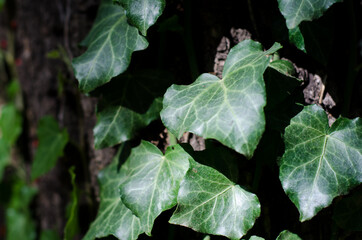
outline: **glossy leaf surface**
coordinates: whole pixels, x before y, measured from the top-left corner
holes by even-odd
[[[189,160],[190,156],[179,145],[175,145],[167,149],[165,155],[154,145],[143,140],[140,145],[132,150],[131,154],[125,163],[129,165],[129,173],[127,179],[121,184],[120,188],[121,198],[124,203],[134,214],[140,218],[141,226],[144,227],[146,234],[150,235],[154,221],[160,213],[175,206],[180,183],[189,167]]]
[[[289,41],[297,47],[297,48],[306,53],[305,44],[304,38],[301,32],[299,27],[296,27],[292,29],[289,29]]]
[[[154,120],[159,119],[159,113],[162,108],[162,97],[154,100],[148,111],[142,114],[127,108],[123,106],[108,106],[100,111],[97,115],[98,115],[98,120],[96,125],[94,129],[95,143],[95,148],[101,148],[111,146],[134,138],[138,131],[146,126]]]
[[[311,21],[322,16],[325,11],[332,5],[337,2],[342,2],[342,0],[292,0],[294,1],[288,0],[278,0],[280,10],[283,16],[285,17],[287,26],[290,30],[296,27],[303,21]]]
[[[190,159],[190,168],[185,177],[181,185],[177,198],[178,206],[171,218],[169,223],[185,226],[200,232],[209,234],[222,235],[232,239],[240,239],[253,225],[256,219],[260,214],[260,206],[258,198],[253,194],[244,190],[239,186],[235,184],[213,168],[200,164]]]
[[[64,129],[60,129],[57,123],[54,118],[48,116],[43,118],[39,122],[37,132],[38,137],[39,141],[38,149],[37,149],[32,167],[31,177],[34,179],[46,173],[52,169],[56,165],[57,159],[63,155],[63,151],[68,141],[69,137],[67,131]]]
[[[276,239],[277,240],[302,240],[298,235],[288,231],[289,230],[285,230],[281,232]]]
[[[119,185],[126,180],[129,167],[128,163],[123,164],[120,170],[118,170],[118,159],[121,152],[120,150],[112,162],[112,163],[100,172],[98,178],[100,185],[100,204],[97,216],[91,225],[83,240],[92,240],[96,238],[100,238],[112,235],[121,240],[133,240],[137,239],[139,234],[143,232],[139,220],[122,202],[119,195]]]
[[[166,127],[177,137],[180,138],[184,132],[189,131],[205,138],[213,138],[230,147],[249,158],[251,158],[264,130],[265,124],[265,118],[263,109],[266,103],[265,85],[263,79],[263,74],[269,63],[269,58],[267,55],[271,54],[278,50],[281,46],[276,43],[270,50],[263,52],[261,44],[250,40],[245,40],[232,48],[225,63],[222,80],[215,76],[210,74],[202,74],[195,82],[188,86],[172,85],[165,94],[163,103],[164,107],[161,113],[161,118]]]
[[[165,0],[116,0],[115,2],[120,3],[126,11],[127,18],[131,24],[139,29],[143,35],[146,35],[147,29],[155,23],[158,18],[162,13],[165,6]]]
[[[79,57],[73,59],[72,64],[75,72],[75,76],[79,82],[79,87],[83,92],[88,92],[110,81],[111,78],[116,76],[125,71],[130,63],[131,55],[134,51],[143,50],[149,45],[146,39],[139,34],[137,28],[130,26],[127,21],[125,10],[119,5],[113,4],[112,0],[103,0],[94,24],[90,32],[82,44],[88,47],[87,51]]]
[[[125,73],[114,79],[112,81],[92,92],[94,96],[99,96],[101,100],[97,106],[97,123],[94,129],[95,143],[96,148],[108,147],[134,138],[139,131],[153,121],[159,118],[159,114],[162,108],[162,97],[166,89],[171,85],[173,78],[168,72],[152,70],[140,70],[134,73]]]
[[[280,177],[284,190],[300,212],[300,220],[303,221],[310,219],[314,216],[322,209],[330,205],[334,197],[347,193],[350,189],[362,182],[362,121],[358,118],[351,120],[341,117],[329,128],[327,114],[318,106],[314,105],[305,107],[297,116],[293,117],[290,124],[285,131],[285,152],[280,163]]]

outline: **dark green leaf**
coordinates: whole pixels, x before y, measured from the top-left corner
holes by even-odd
[[[260,214],[260,206],[257,196],[244,190],[240,186],[236,185],[219,172],[212,168],[198,163],[190,159],[190,168],[185,177],[181,185],[177,198],[178,206],[171,218],[170,223],[189,227],[197,231],[209,234],[222,235],[232,239],[240,239],[253,225],[256,219]]]
[[[185,147],[190,145],[183,146],[185,150],[189,153],[196,162],[206,165],[215,169],[223,174],[233,182],[237,182],[239,177],[238,164],[240,160],[240,156],[232,150],[219,144],[216,144],[211,141],[207,140],[205,141],[206,149],[202,151],[193,151],[192,147]]]
[[[140,218],[141,225],[145,230],[146,234],[150,235],[154,221],[159,214],[164,211],[171,208],[177,204],[176,199],[180,184],[189,166],[188,158],[191,158],[188,153],[184,151],[182,147],[178,145],[167,148],[165,155],[154,145],[143,140],[140,145],[132,150],[131,154],[126,163],[129,167],[129,173],[127,179],[121,184],[120,188],[121,198],[123,202],[134,214]]]
[[[75,180],[76,176],[74,171],[75,167],[74,166],[69,169],[69,173],[71,176],[71,181],[73,189],[71,195],[71,202],[69,206],[68,205],[67,219],[68,217],[64,231],[64,240],[72,240],[79,230],[78,213],[78,189],[76,185]]]
[[[138,113],[122,106],[110,106],[103,109],[99,112],[97,114],[98,121],[94,129],[95,143],[95,148],[101,148],[108,147],[134,138],[139,130],[145,127],[153,121],[159,118],[159,113],[162,108],[162,98],[156,98],[153,102],[147,112],[143,114]]]
[[[0,138],[4,141],[10,145],[13,145],[17,139],[22,130],[22,119],[20,114],[17,110],[14,104],[8,104],[3,106],[0,109]]]
[[[98,238],[105,237],[111,234],[121,240],[133,240],[137,239],[139,234],[143,232],[139,219],[135,216],[132,213],[122,202],[119,195],[119,185],[126,180],[129,169],[129,163],[124,163],[119,171],[118,168],[118,160],[122,152],[124,145],[123,144],[111,164],[101,171],[98,176],[100,187],[100,198],[101,200],[97,216],[91,225],[83,240],[91,240]]]
[[[354,231],[362,231],[362,192],[360,188],[360,191],[356,192],[353,194],[344,198],[336,204],[335,208],[334,209],[333,218],[339,227],[349,230]]]
[[[159,118],[159,113],[162,108],[162,99],[160,98],[171,84],[173,79],[171,75],[163,71],[147,70],[143,70],[136,73],[127,73],[121,75],[110,82],[94,91],[92,95],[101,96],[101,100],[97,107],[97,114],[98,120],[94,129],[95,143],[95,148],[100,148],[112,146],[118,143],[134,138],[140,129],[146,126],[154,120]]]
[[[280,163],[280,177],[284,190],[300,212],[300,220],[303,221],[310,219],[314,216],[323,208],[327,207],[332,201],[334,197],[347,193],[350,189],[359,184],[362,180],[362,121],[358,118],[351,120],[341,117],[329,128],[327,115],[320,107],[313,105],[306,107],[296,116],[292,119],[290,124],[285,131],[285,152]]]
[[[37,132],[39,141],[39,145],[35,155],[34,161],[32,166],[32,170],[31,175],[33,180],[34,179],[48,172],[55,166],[56,162],[59,157],[63,156],[63,150],[68,141],[68,132],[64,129],[60,129],[55,119],[48,116],[43,118],[39,122]]]
[[[297,47],[297,48],[306,53],[304,38],[301,32],[299,27],[296,27],[292,29],[289,29],[289,41]]]
[[[155,23],[158,18],[162,13],[165,6],[165,0],[151,0],[153,1],[147,0],[115,0],[119,3],[125,8],[127,17],[130,23],[135,26],[140,30],[143,35],[146,35],[147,29]]]
[[[93,27],[87,37],[82,43],[88,47],[87,51],[82,55],[73,59],[72,63],[75,71],[75,75],[79,82],[79,86],[82,91],[88,92],[104,84],[114,77],[125,71],[130,63],[131,54],[136,51],[145,49],[148,45],[146,39],[139,34],[137,28],[130,26],[127,21],[125,11],[121,6],[113,4],[111,0],[103,0]]]
[[[281,48],[280,44],[275,44],[270,50],[263,52],[261,44],[250,40],[246,40],[232,48],[225,63],[222,80],[215,76],[210,74],[203,74],[192,84],[188,86],[172,85],[165,94],[163,103],[164,107],[161,113],[161,117],[164,124],[176,137],[180,138],[185,131],[190,131],[205,138],[213,138],[243,154],[247,157],[251,158],[264,130],[265,125],[264,108],[266,101],[265,88],[263,78],[263,74],[269,63],[269,55]]]
[[[287,230],[285,230],[281,232],[276,239],[277,240],[303,240],[296,234],[292,233]]]
[[[280,10],[282,14],[286,19],[287,27],[290,29],[296,28],[302,21],[311,21],[322,16],[325,11],[332,5],[337,2],[342,2],[342,0],[292,0],[294,1],[286,0],[278,0]]]

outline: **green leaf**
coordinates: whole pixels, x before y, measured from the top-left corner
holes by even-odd
[[[276,239],[277,240],[303,240],[296,234],[292,233],[287,230],[285,230],[281,232]]]
[[[341,117],[329,128],[327,115],[321,108],[315,105],[305,107],[297,116],[293,117],[290,124],[285,130],[285,152],[280,163],[280,177],[284,190],[300,212],[300,220],[303,221],[310,219],[314,216],[322,209],[330,205],[334,197],[347,193],[350,189],[362,182],[362,121],[358,118],[351,120]]]
[[[37,132],[39,141],[39,145],[35,155],[34,162],[33,161],[31,176],[33,180],[51,170],[55,165],[58,158],[63,156],[63,150],[66,145],[68,141],[68,132],[64,129],[60,129],[55,119],[49,116],[47,116],[42,118],[39,122]]]
[[[0,138],[2,139],[10,145],[13,145],[22,131],[22,119],[20,114],[17,110],[14,104],[8,104],[3,106],[0,109]]]
[[[256,236],[252,236],[248,239],[251,240],[266,240],[264,238]]]
[[[97,113],[98,120],[96,125],[94,129],[95,143],[95,147],[97,149],[111,146],[134,138],[139,130],[145,127],[155,120],[159,118],[159,113],[162,108],[162,98],[156,98],[153,102],[147,112],[143,114],[138,113],[122,106],[109,106]]]
[[[129,169],[129,163],[124,163],[119,171],[118,168],[118,160],[121,154],[125,144],[122,144],[111,164],[101,171],[98,175],[100,186],[100,204],[97,216],[91,225],[83,240],[91,240],[98,238],[105,237],[111,234],[121,240],[133,240],[137,239],[139,234],[143,233],[140,221],[122,202],[119,195],[119,185],[126,180]]]
[[[165,6],[165,0],[152,0],[154,1],[146,0],[116,0],[116,2],[120,3],[126,11],[127,17],[130,23],[138,28],[145,37],[146,37],[147,29],[155,23],[158,18],[162,13]]]
[[[64,231],[64,240],[72,240],[79,230],[78,213],[78,189],[76,185],[75,180],[76,176],[74,171],[75,167],[74,166],[69,169],[69,173],[71,176],[71,181],[73,189],[71,193],[71,202],[67,209],[67,220],[66,225]]]
[[[35,224],[32,218],[29,206],[33,198],[38,191],[34,188],[30,187],[21,181],[16,181],[12,188],[12,194],[10,202],[8,207],[6,210],[6,240],[13,240],[24,239],[24,235],[29,240],[36,240],[36,231]]]
[[[300,50],[306,53],[304,38],[301,32],[299,27],[296,27],[292,29],[289,29],[289,41],[293,44]]]
[[[82,55],[73,59],[72,63],[75,72],[75,76],[79,82],[79,86],[82,91],[87,92],[110,81],[111,78],[116,76],[125,71],[130,62],[132,52],[145,49],[148,45],[146,39],[139,34],[137,28],[133,27],[128,24],[125,11],[121,6],[113,4],[111,0],[103,0],[94,24],[90,32],[82,44],[88,46],[87,51]]]
[[[232,48],[225,63],[222,80],[215,76],[210,74],[203,74],[192,84],[188,86],[172,85],[165,94],[163,103],[164,107],[161,113],[161,118],[166,127],[179,139],[185,131],[189,131],[205,138],[213,138],[230,147],[249,158],[251,158],[265,128],[265,119],[263,109],[266,103],[266,98],[263,74],[269,63],[269,55],[281,48],[280,44],[276,44],[269,50],[264,52],[260,43],[255,42],[251,40],[245,40]]]
[[[2,180],[3,172],[5,168],[10,162],[10,148],[8,144],[1,138],[0,139],[0,181]]]
[[[145,230],[146,234],[151,235],[151,231],[153,226],[154,221],[160,213],[175,206],[180,183],[188,169],[189,164],[188,159],[191,157],[184,151],[180,145],[175,145],[171,147],[167,148],[165,155],[154,145],[143,140],[140,145],[132,150],[131,154],[127,160],[129,168],[129,173],[127,179],[121,184],[120,188],[121,198],[123,202],[134,214],[140,218],[141,225]]]
[[[205,141],[206,149],[202,151],[193,151],[192,147],[187,147],[183,145],[182,146],[192,157],[198,163],[206,165],[215,169],[223,174],[232,181],[237,182],[239,177],[238,165],[240,162],[240,155],[236,153],[232,150],[219,144],[214,143],[211,141],[207,140]]]
[[[200,232],[209,234],[222,235],[232,239],[240,239],[253,225],[256,219],[260,214],[260,205],[257,196],[242,189],[240,186],[236,185],[219,172],[212,168],[198,163],[190,159],[190,168],[183,181],[180,188],[177,199],[178,205],[169,222],[173,224],[176,224],[188,227]]]
[[[278,0],[280,10],[282,14],[285,18],[288,29],[292,29],[296,27],[303,21],[311,21],[322,16],[325,11],[332,5],[337,2],[342,2],[342,0],[296,0],[292,1],[288,0]]]
[[[360,190],[356,192],[351,195],[344,198],[336,204],[334,210],[333,214],[333,218],[339,227],[340,227],[347,230],[356,231],[362,231],[362,193],[361,188]]]
[[[100,96],[101,100],[97,107],[97,116],[98,120],[94,129],[95,143],[96,148],[108,147],[134,138],[140,129],[144,128],[151,122],[159,118],[159,114],[162,108],[162,99],[160,98],[171,84],[173,77],[165,71],[146,70],[142,70],[135,73],[125,73],[91,93],[95,96]]]

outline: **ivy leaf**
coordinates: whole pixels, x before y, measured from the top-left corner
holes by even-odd
[[[122,106],[109,106],[97,113],[97,123],[94,129],[95,143],[95,148],[99,149],[100,148],[108,147],[134,138],[139,130],[145,127],[155,120],[159,118],[159,113],[162,108],[162,98],[156,98],[153,102],[147,112],[143,114],[138,113]]]
[[[240,239],[253,225],[256,219],[260,214],[260,205],[257,196],[242,189],[240,186],[236,185],[219,172],[212,168],[198,163],[190,159],[190,168],[186,174],[180,188],[177,199],[178,205],[169,222],[173,224],[176,224],[188,227],[200,232],[209,234],[222,235],[232,239]]]
[[[164,107],[161,113],[161,119],[171,133],[180,138],[184,132],[189,131],[205,138],[213,138],[230,147],[249,158],[251,158],[261,137],[265,127],[265,119],[263,109],[266,103],[266,98],[263,74],[269,63],[269,55],[281,48],[280,44],[276,43],[270,50],[264,52],[260,43],[255,42],[251,40],[245,40],[232,48],[225,63],[222,80],[215,76],[210,74],[203,74],[192,84],[188,86],[172,85],[165,94],[163,103]]]
[[[0,109],[0,138],[4,141],[10,145],[13,145],[22,131],[22,119],[20,114],[17,110],[14,104],[8,104],[3,106]]]
[[[134,138],[140,129],[144,128],[151,122],[159,118],[159,114],[162,108],[162,98],[160,98],[171,84],[173,77],[168,73],[163,71],[147,70],[142,70],[135,73],[126,73],[121,75],[105,85],[95,90],[92,95],[101,97],[101,100],[97,107],[97,123],[94,129],[95,143],[96,148],[108,147]]]
[[[297,115],[292,119],[290,124],[285,130],[285,152],[280,163],[280,177],[284,190],[300,212],[300,220],[303,221],[310,219],[314,216],[323,208],[327,207],[332,201],[334,197],[347,193],[350,189],[362,182],[362,121],[358,118],[351,120],[341,117],[329,128],[327,115],[320,107],[313,105],[306,107]]]
[[[302,240],[298,235],[288,231],[289,230],[285,230],[281,232],[276,239],[277,240]]]
[[[340,227],[347,230],[356,231],[362,231],[362,193],[361,188],[360,190],[344,198],[336,204],[334,210],[333,214],[333,218],[339,227]]]
[[[145,37],[148,30],[147,29],[155,23],[158,18],[162,13],[165,6],[165,0],[151,0],[153,1],[147,0],[116,0],[115,2],[119,3],[125,9],[127,13],[127,17],[130,23],[138,28]]]
[[[176,201],[177,195],[181,181],[188,169],[189,164],[188,159],[191,157],[184,151],[180,145],[169,147],[166,151],[165,155],[154,145],[143,140],[140,145],[132,150],[131,154],[126,162],[129,167],[129,177],[121,184],[120,188],[121,198],[123,202],[134,214],[140,218],[141,225],[145,230],[146,234],[150,235],[154,221],[161,212],[171,208],[176,205]]]
[[[131,54],[135,51],[144,50],[148,45],[146,39],[139,34],[137,28],[133,27],[128,24],[125,11],[121,6],[113,4],[111,0],[103,0],[94,24],[90,32],[82,44],[88,46],[87,51],[82,55],[73,59],[72,64],[75,72],[75,76],[79,82],[79,87],[82,91],[87,92],[110,81],[111,78],[118,75],[126,70],[130,62]]]
[[[300,50],[306,53],[307,53],[305,47],[305,43],[303,35],[301,32],[299,27],[296,27],[292,29],[289,29],[289,41],[293,44]],[[309,54],[309,51],[308,52]]]
[[[325,11],[332,5],[338,2],[342,2],[342,0],[322,0],[324,1],[318,0],[296,0],[292,1],[288,0],[278,0],[280,10],[282,14],[285,18],[288,29],[292,29],[297,27],[302,21],[311,21],[322,16]]]
[[[63,150],[67,143],[69,138],[66,129],[60,129],[55,119],[49,116],[47,116],[42,118],[39,122],[37,132],[39,141],[39,145],[35,155],[34,162],[33,161],[31,176],[33,180],[51,170],[55,165],[58,158],[63,156]]]
[[[119,185],[126,180],[129,169],[129,165],[127,162],[123,164],[120,170],[118,170],[118,160],[124,149],[125,143],[121,145],[121,146],[117,154],[110,165],[105,168],[98,174],[98,178],[100,185],[100,204],[97,216],[91,225],[83,240],[92,240],[96,238],[100,238],[112,235],[121,240],[133,240],[137,239],[139,234],[143,233],[139,218],[136,217],[122,202],[119,195]]]

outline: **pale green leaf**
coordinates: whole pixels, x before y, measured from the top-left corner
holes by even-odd
[[[286,22],[288,29],[292,29],[297,27],[302,21],[311,21],[322,16],[325,11],[332,5],[337,2],[341,2],[344,0],[278,0],[280,10],[282,14],[286,20]]]
[[[98,238],[105,237],[111,234],[121,240],[133,240],[137,239],[139,234],[143,233],[143,231],[139,219],[135,216],[132,213],[122,202],[119,193],[119,185],[126,180],[129,169],[129,165],[127,162],[123,164],[120,170],[118,170],[118,160],[125,144],[122,144],[116,156],[113,160],[111,164],[104,169],[99,173],[98,178],[100,185],[100,204],[97,216],[91,225],[83,240],[91,240]]]
[[[344,198],[336,204],[334,210],[333,214],[333,218],[339,227],[340,227],[347,230],[356,231],[362,231],[362,193],[361,188],[360,190]]]
[[[252,236],[248,239],[251,240],[266,240],[264,238],[256,236]]]
[[[35,155],[34,161],[32,167],[31,177],[34,179],[48,172],[55,166],[56,162],[59,157],[63,156],[63,151],[69,139],[67,131],[64,129],[60,129],[55,119],[49,116],[47,116],[42,118],[39,122],[37,132],[38,137],[39,141],[39,145]]]
[[[130,63],[131,56],[133,52],[145,49],[148,45],[146,39],[139,34],[137,28],[133,27],[128,24],[125,11],[121,6],[113,4],[111,0],[103,0],[94,24],[90,32],[82,44],[88,47],[87,51],[82,55],[73,59],[72,63],[75,72],[75,76],[78,80],[80,89],[86,93],[104,84],[114,77],[125,71]]]
[[[280,44],[276,44],[269,50],[264,52],[260,43],[255,42],[251,40],[245,40],[232,48],[227,58],[224,68],[222,81],[216,76],[209,74],[203,74],[192,84],[187,86],[173,85],[166,92],[163,103],[164,107],[161,113],[161,118],[166,127],[177,137],[180,138],[184,132],[189,131],[205,138],[213,138],[230,147],[249,158],[251,158],[261,137],[265,127],[265,119],[263,109],[266,103],[265,85],[263,79],[263,74],[269,63],[269,55],[281,48]]]
[[[296,206],[300,213],[300,220],[303,221],[310,219],[314,216],[322,209],[330,205],[332,201],[335,197],[346,193],[362,181],[362,121],[358,118],[351,120],[341,117],[329,128],[327,115],[321,108],[315,105],[305,107],[297,116],[293,117],[290,124],[285,130],[285,152],[280,163],[280,180],[285,191],[291,200]]]
[[[276,239],[277,240],[302,240],[298,235],[288,231],[289,230],[285,230],[281,232]]]
[[[143,35],[146,35],[147,29],[155,23],[158,18],[162,13],[165,6],[165,0],[115,0],[123,6],[126,11],[127,18],[131,24],[135,26],[140,30]]]
[[[232,239],[240,239],[253,226],[256,219],[260,214],[260,204],[257,196],[244,190],[239,186],[235,184],[213,168],[200,164],[190,159],[190,168],[185,177],[181,185],[177,198],[178,206],[171,218],[170,223],[189,227],[200,232],[209,234],[222,235]]]
[[[69,173],[71,177],[71,182],[73,189],[71,193],[71,201],[67,208],[67,220],[66,225],[64,231],[64,240],[72,240],[79,231],[78,207],[78,189],[75,181],[76,175],[74,171],[75,167],[74,166],[69,169]]]
[[[20,114],[17,110],[14,104],[8,104],[1,107],[0,108],[0,138],[2,139],[10,145],[13,145],[22,131],[22,119]]]
[[[144,227],[146,234],[150,235],[154,221],[160,213],[175,206],[180,183],[188,169],[189,163],[188,159],[191,158],[183,149],[180,145],[175,145],[171,147],[167,148],[165,155],[154,145],[143,140],[140,145],[133,149],[126,163],[129,167],[129,173],[127,178],[120,187],[121,198],[123,202],[134,214],[140,218],[141,226]]]

